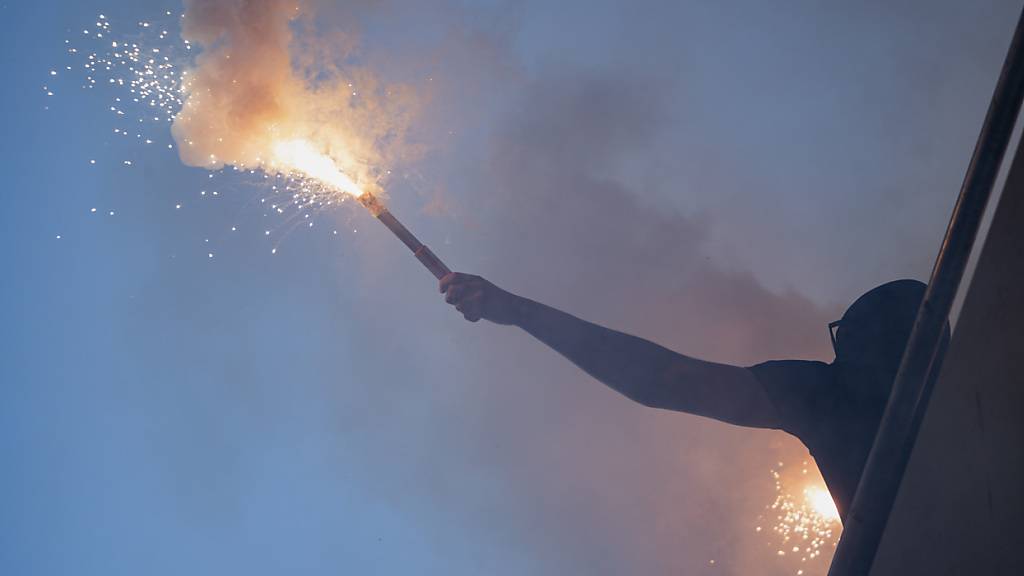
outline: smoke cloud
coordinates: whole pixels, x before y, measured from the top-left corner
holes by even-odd
[[[314,27],[314,7],[302,0],[186,0],[182,31],[183,39],[200,52],[184,80],[187,98],[171,129],[185,164],[216,170],[228,165],[243,169],[263,169],[275,173],[275,143],[305,139],[317,150],[328,155],[338,167],[362,187],[376,188],[388,171],[411,152],[405,137],[418,105],[409,86],[382,83],[374,73],[353,63],[354,39],[339,33],[320,35]]]
[[[489,190],[487,196],[467,196],[463,206],[476,223],[456,245],[474,238],[484,248],[477,271],[503,286],[613,328],[638,334],[690,355],[740,365],[776,358],[831,358],[825,325],[838,313],[795,292],[777,293],[765,288],[748,272],[728,269],[708,257],[709,223],[650,202],[651,190],[610,175],[608,167],[646,148],[666,125],[673,105],[660,96],[667,90],[654,79],[559,69],[546,72],[524,85],[499,126],[476,184]],[[762,565],[775,552],[753,529],[772,488],[768,470],[779,459],[798,462],[807,455],[797,442],[778,433],[746,430],[691,416],[642,408],[610,391],[521,333],[497,330],[470,344],[488,400],[478,407],[488,428],[479,456],[536,497],[524,505],[526,519],[544,517],[535,545],[553,566],[567,557],[593,573],[696,573],[714,559],[724,573],[771,573],[783,567]],[[661,194],[678,182],[649,182]]]
[[[363,183],[410,152],[405,136],[415,127],[442,137],[458,129],[420,169],[436,182],[452,244],[443,251],[466,272],[480,273],[505,287],[614,328],[636,333],[692,356],[744,365],[772,358],[828,358],[827,324],[836,314],[796,292],[779,293],[766,289],[752,274],[711,261],[707,247],[714,225],[709,219],[679,213],[656,199],[686,193],[673,178],[636,182],[617,176],[614,167],[642,155],[676,119],[671,87],[655,77],[554,66],[535,74],[523,71],[502,34],[480,33],[456,9],[442,17],[440,43],[398,66],[432,74],[442,93],[420,118],[411,87],[386,87],[373,72],[353,65],[356,25],[345,24],[345,34],[322,37],[310,22],[311,5],[280,0],[189,1],[183,35],[203,50],[189,81],[189,101],[174,128],[184,161],[195,166],[261,168],[275,140],[308,138]],[[752,527],[772,496],[769,469],[778,460],[806,457],[798,443],[777,433],[742,430],[694,417],[642,408],[608,390],[527,337],[510,329],[464,324],[455,316],[436,360],[423,355],[420,373],[441,375],[445,356],[458,353],[461,376],[434,396],[423,391],[422,403],[459,405],[458,416],[430,414],[427,421],[442,421],[420,444],[419,485],[411,489],[405,468],[379,487],[409,510],[437,501],[453,509],[463,524],[499,530],[552,573],[692,573],[714,558],[726,573],[769,572],[759,562],[774,553]],[[516,504],[469,497],[465,478],[481,475],[501,480]],[[384,372],[374,366],[373,394],[385,394],[382,405],[398,402]],[[363,407],[343,417],[348,433],[375,426]],[[374,298],[401,302],[392,282],[374,282]],[[397,310],[374,313],[372,323],[391,327],[405,322]],[[381,467],[381,440],[365,447],[367,459]],[[393,268],[395,253],[375,254],[373,266]],[[364,326],[361,336],[381,346],[380,328]],[[417,342],[435,339],[437,327],[417,329]],[[375,7],[387,18],[401,18],[386,4]],[[503,511],[499,519],[480,513],[497,506]],[[446,551],[451,545],[439,535],[433,546]],[[756,242],[746,230],[733,235]],[[368,282],[383,272],[367,271]]]

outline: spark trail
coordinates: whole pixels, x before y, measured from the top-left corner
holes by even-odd
[[[300,0],[186,0],[184,14],[165,13],[160,19],[140,21],[122,32],[103,13],[76,38],[64,40],[71,63],[61,72],[54,68],[43,91],[54,97],[54,77],[64,73],[84,73],[82,88],[109,93],[114,135],[144,146],[166,141],[168,125],[174,140],[165,146],[176,151],[185,164],[211,170],[211,177],[227,168],[256,178],[273,193],[269,209],[297,225],[305,221],[312,228],[310,214],[356,197],[422,259],[434,273],[448,270],[391,215],[381,202],[391,167],[409,156],[405,135],[416,108],[412,91],[406,86],[384,85],[369,69],[348,65],[348,52],[317,36],[311,24],[313,12]]]
[[[777,557],[788,565],[796,576],[815,573],[825,568],[837,543],[841,528],[840,517],[830,494],[822,481],[809,474],[809,462],[803,462],[798,471],[779,462],[771,471],[775,486],[775,499],[760,518],[761,523],[755,527],[755,531],[766,534],[775,548]]]

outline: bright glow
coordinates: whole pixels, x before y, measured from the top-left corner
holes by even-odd
[[[275,163],[283,164],[289,171],[297,171],[306,177],[314,179],[335,190],[349,194],[355,197],[360,197],[364,193],[351,178],[340,170],[331,158],[315,149],[308,141],[299,139],[278,142],[274,146]]]
[[[833,499],[827,490],[819,487],[812,487],[804,490],[804,494],[810,507],[820,516],[827,520],[836,521],[840,521],[840,516],[836,507]]]
[[[204,10],[134,23],[128,30],[118,30],[105,18],[96,18],[86,33],[63,39],[67,62],[41,70],[47,82],[40,87],[42,94],[62,96],[72,82],[103,94],[103,109],[110,120],[97,128],[118,140],[126,153],[134,145],[175,151],[187,165],[205,168],[211,180],[237,173],[259,185],[267,216],[283,215],[284,237],[297,225],[313,231],[311,217],[355,197],[365,200],[383,187],[390,172],[381,168],[404,154],[403,138],[415,100],[411,91],[402,86],[383,86],[367,68],[339,69],[311,84],[296,62],[308,60],[300,54],[290,54],[291,40],[298,3],[268,2],[269,13],[258,19],[227,18],[221,23],[203,22]],[[177,32],[187,19],[201,28],[212,26],[220,32],[213,45],[192,44]],[[200,207],[195,201],[169,198],[168,208],[181,212]],[[273,20],[274,34],[258,38],[251,26]],[[141,161],[132,155],[113,160],[125,170],[134,169]],[[206,202],[224,192],[196,190],[196,200]],[[218,61],[234,51],[250,55],[245,58],[231,58],[230,67]],[[245,6],[229,3],[231,14],[245,12]],[[357,101],[348,95],[357,91],[353,78],[361,78]],[[219,259],[211,241],[206,258]],[[97,207],[86,214],[110,213],[109,208]],[[270,220],[266,236],[279,233]],[[168,125],[176,142],[168,141]],[[90,164],[101,165],[100,159],[92,157]],[[263,96],[253,99],[254,89]],[[200,47],[204,56],[194,56]],[[261,103],[273,101],[269,109]]]
[[[799,466],[785,466],[781,461],[771,471],[775,484],[775,499],[754,526],[754,530],[768,538],[776,554],[777,561],[798,575],[815,566],[828,563],[837,543],[842,524],[834,503],[822,479],[814,471],[809,461],[805,461]]]

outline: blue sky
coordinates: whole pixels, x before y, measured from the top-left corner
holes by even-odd
[[[629,405],[515,330],[466,323],[444,306],[431,277],[375,222],[351,207],[320,215],[315,228],[291,233],[257,207],[259,192],[240,178],[218,177],[219,198],[198,195],[212,185],[204,171],[183,167],[170,150],[126,146],[111,135],[105,102],[62,76],[51,99],[40,88],[64,58],[64,39],[102,13],[126,24],[180,7],[175,2],[2,2],[5,128],[0,150],[7,181],[0,231],[6,248],[0,410],[0,571],[11,574],[381,574],[750,573],[790,573],[752,527],[773,493],[768,468],[805,457],[799,444],[780,433],[751,431]],[[817,3],[394,2],[325,9],[323,26],[359,30],[367,61],[392,78],[433,87],[419,126],[430,152],[390,189],[394,211],[454,268],[482,274],[508,288],[699,356],[740,364],[781,357],[828,357],[827,322],[864,289],[897,277],[927,277],[1020,7],[1020,2]]]

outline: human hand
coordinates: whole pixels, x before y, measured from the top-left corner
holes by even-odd
[[[480,276],[461,273],[449,273],[440,280],[440,292],[445,294],[445,301],[455,307],[469,322],[476,322],[482,318],[498,324],[506,325],[515,323],[522,299],[496,286]]]

